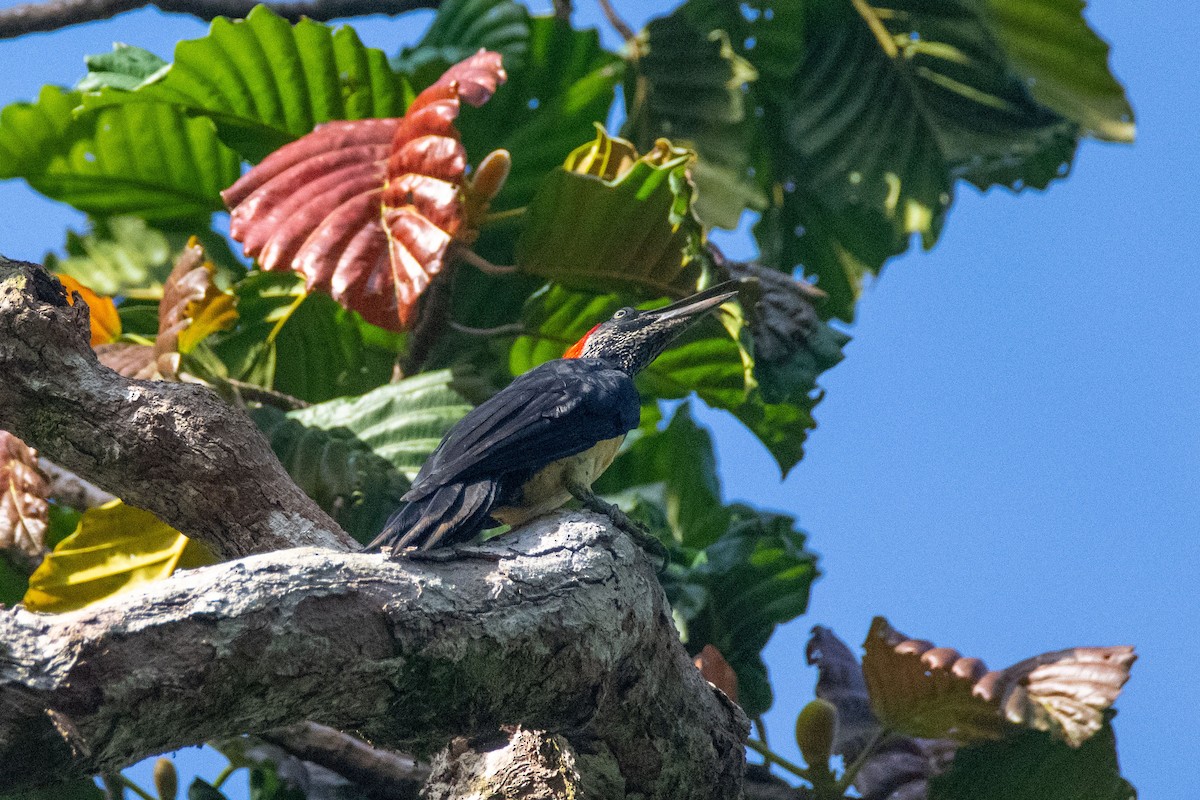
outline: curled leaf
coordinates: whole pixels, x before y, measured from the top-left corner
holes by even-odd
[[[16,550],[31,559],[40,559],[45,547],[45,536],[49,522],[48,483],[38,467],[36,451],[10,433],[0,430],[0,550]]]
[[[121,335],[121,323],[115,305],[110,297],[103,297],[69,275],[55,273],[66,290],[68,302],[74,306],[74,294],[78,293],[88,307],[91,332],[91,347],[115,341]]]
[[[694,663],[705,679],[723,692],[735,703],[738,699],[738,680],[736,672],[716,647],[711,644],[706,644],[694,659]]]
[[[414,321],[418,297],[443,266],[450,243],[458,236],[467,236],[460,192],[466,171],[466,153],[454,124],[463,100],[476,106],[485,102],[506,77],[498,54],[483,50],[452,67],[415,99],[403,118],[331,122],[274,152],[222,194],[232,213],[231,234],[265,270],[290,270],[304,275],[307,289],[326,292],[345,307],[358,312],[371,323],[394,330],[404,330]]]

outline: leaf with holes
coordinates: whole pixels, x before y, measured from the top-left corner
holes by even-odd
[[[215,559],[209,551],[158,520],[154,515],[116,500],[84,512],[76,531],[58,544],[32,575],[23,603],[34,612],[62,612],[76,609],[143,584],[166,577],[176,570],[213,563]]]
[[[251,416],[266,436],[279,460],[298,485],[349,533],[363,543],[370,541],[382,529],[388,518],[402,503],[401,499],[410,483],[389,461],[378,455],[349,429],[340,426],[325,428],[305,425],[276,408],[262,407],[251,411]]]
[[[231,234],[267,271],[290,270],[304,275],[308,289],[325,292],[372,323],[393,330],[404,330],[414,321],[418,297],[442,267],[450,244],[456,236],[471,238],[460,195],[465,175],[466,155],[454,125],[462,99],[474,104],[484,103],[504,77],[498,55],[483,51],[454,66],[415,100],[404,118],[330,123],[273,153],[223,194],[232,212]]]
[[[639,157],[631,143],[610,136],[597,124],[597,139],[576,149],[562,166],[546,177],[526,213],[516,252],[517,265],[522,271],[572,285],[607,290],[618,285],[654,294],[672,294],[696,286],[682,274],[698,253],[702,235],[700,225],[691,210],[692,188],[686,174],[695,154],[661,139],[652,150]]]
[[[221,139],[245,158],[254,162],[328,121],[391,117],[402,114],[406,100],[407,83],[390,68],[383,51],[365,47],[351,27],[332,28],[306,18],[293,25],[263,5],[258,5],[242,20],[214,19],[207,37],[178,43],[171,66],[157,72],[129,91],[109,87],[83,98],[86,109],[122,105],[166,104],[212,120]]]
[[[21,177],[42,194],[95,215],[136,214],[150,221],[206,215],[221,208],[220,190],[240,175],[239,157],[218,140],[209,120],[189,118],[173,106],[145,104],[76,115],[72,112],[80,104],[80,93],[46,85],[35,103],[13,103],[0,110],[0,178]]]
[[[46,479],[38,467],[36,451],[12,434],[0,429],[0,550],[13,550],[36,563],[45,549],[45,540],[49,519],[48,497],[49,487]]]
[[[735,229],[745,208],[762,209],[767,199],[751,169],[754,130],[747,120],[745,85],[758,78],[754,67],[735,52],[725,31],[705,29],[693,24],[685,11],[679,10],[669,16],[652,20],[638,38],[635,51],[631,53],[625,94],[627,118],[623,131],[640,149],[649,149],[660,136],[695,149],[699,157],[690,172],[696,187],[695,212],[706,224]]]
[[[411,480],[451,426],[487,396],[488,388],[471,374],[449,370],[441,370],[422,374],[372,390],[358,397],[337,399],[287,413],[289,418],[309,428],[330,431],[339,436],[350,434],[396,468],[405,478]]]
[[[1048,653],[990,673],[979,659],[965,658],[951,648],[936,648],[929,642],[909,639],[892,628],[884,618],[876,617],[865,643],[863,668],[875,713],[889,726],[915,736],[952,739],[963,742],[1002,738],[1016,725],[1050,732],[1076,748],[1101,729],[1104,716],[1126,681],[1135,656],[1131,647],[1077,648]]]

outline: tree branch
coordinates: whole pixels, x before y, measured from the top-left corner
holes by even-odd
[[[299,759],[316,764],[332,771],[351,781],[369,797],[381,800],[416,800],[429,774],[429,766],[420,764],[409,756],[373,747],[359,739],[327,726],[311,722],[303,722],[263,734],[258,737],[280,748]]]
[[[89,344],[88,312],[84,302],[68,305],[63,287],[39,265],[0,259],[0,428],[12,432],[58,464],[133,505],[147,509],[183,533],[208,545],[218,556],[227,558],[297,546],[316,546],[345,550],[355,548],[353,540],[292,481],[253,422],[240,410],[225,403],[207,388],[191,384],[130,380],[99,364]]]
[[[45,32],[92,21],[107,19],[124,12],[152,5],[166,12],[186,13],[207,21],[219,16],[243,19],[256,4],[258,0],[54,0],[43,3],[29,3],[0,11],[0,39],[13,38],[36,32]],[[264,3],[281,16],[294,22],[305,16],[319,21],[377,13],[396,15],[422,8],[437,8],[440,0],[309,0],[298,2],[270,2]]]
[[[495,738],[502,728],[543,731],[566,740],[581,786],[605,786],[605,800],[637,795],[664,799],[739,798],[744,764],[745,715],[703,680],[678,640],[661,587],[641,552],[602,517],[570,512],[547,518],[471,551],[480,555],[442,564],[388,560],[379,555],[298,548],[190,571],[61,616],[0,611],[0,794],[58,778],[68,766],[91,773],[114,769],[157,752],[249,731],[267,731],[305,719],[362,735],[378,746],[422,753],[459,736]]]

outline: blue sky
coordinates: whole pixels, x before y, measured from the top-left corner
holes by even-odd
[[[1200,797],[1200,779],[1189,766],[1200,751],[1200,683],[1195,679],[1200,611],[1200,427],[1196,414],[1200,382],[1200,299],[1197,123],[1200,119],[1200,60],[1191,13],[1167,0],[1092,0],[1088,18],[1114,46],[1112,65],[1136,106],[1139,136],[1134,147],[1084,143],[1070,177],[1042,193],[979,192],[962,186],[939,245],[892,262],[864,297],[845,360],[821,380],[826,392],[804,460],[784,482],[760,444],[720,414],[701,414],[714,428],[727,495],[796,514],[823,560],[809,615],[778,631],[766,652],[778,699],[767,719],[773,747],[795,757],[789,736],[795,713],[810,697],[814,676],[802,657],[810,625],[828,624],[853,646],[862,641],[872,615],[885,613],[899,630],[983,658],[996,669],[1037,653],[1075,645],[1136,644],[1141,657],[1120,700],[1116,725],[1124,772],[1147,799]],[[42,83],[71,84],[82,74],[82,55],[107,50],[114,40],[140,44],[168,58],[176,39],[201,35],[206,26],[187,18],[143,10],[101,23],[0,44],[0,102],[33,98]],[[78,217],[12,181],[0,183],[0,253],[35,260],[62,243],[63,229]],[[375,19],[354,23],[368,43],[391,51],[419,31],[416,15],[408,25]],[[626,1],[616,7],[635,27],[667,5]],[[719,239],[730,255],[751,255],[752,243],[744,231]],[[188,754],[179,764],[212,775],[218,762]],[[576,22],[600,23],[595,6],[583,1]]]

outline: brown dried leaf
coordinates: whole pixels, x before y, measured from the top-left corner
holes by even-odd
[[[14,549],[32,559],[40,558],[45,549],[45,536],[49,519],[49,509],[47,501],[50,486],[38,467],[36,451],[10,433],[0,430],[0,549]]]
[[[727,695],[734,703],[738,702],[738,681],[736,672],[716,647],[711,644],[706,644],[698,655],[694,658],[694,662],[704,678]]]
[[[178,372],[180,355],[188,352],[205,338],[215,332],[230,329],[237,321],[236,298],[232,293],[221,291],[214,283],[215,266],[205,259],[204,249],[193,236],[178,257],[164,285],[163,296],[159,306],[159,328],[154,347],[154,360],[157,371],[165,378],[174,379]]]
[[[232,214],[231,234],[265,270],[292,270],[305,276],[307,289],[325,291],[345,307],[360,312],[370,323],[401,331],[413,323],[418,297],[442,266],[451,240],[474,236],[465,229],[460,190],[465,179],[466,155],[454,123],[462,101],[481,106],[505,78],[499,54],[483,50],[455,65],[416,98],[403,118],[332,122],[277,150],[222,194]]]
[[[1129,676],[1129,669],[1136,658],[1132,647],[1074,648],[1041,655],[1000,671],[988,672],[983,662],[921,640],[912,640],[893,629],[883,617],[875,618],[865,644],[863,668],[875,713],[891,727],[919,736],[952,738],[960,742],[1002,737],[1010,724],[1049,731],[1076,748],[1102,728],[1104,711],[1112,705]]]
[[[145,345],[128,342],[117,342],[98,346],[94,348],[100,363],[127,378],[147,380],[155,380],[161,377],[156,367],[155,347],[151,345]]]

